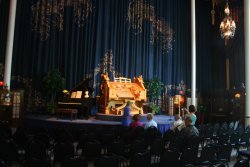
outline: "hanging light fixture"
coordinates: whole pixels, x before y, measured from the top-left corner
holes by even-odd
[[[223,20],[221,21],[220,26],[221,37],[224,38],[225,42],[225,45],[227,45],[227,40],[229,40],[229,38],[233,38],[235,33],[236,27],[236,25],[234,21],[230,16],[230,12],[229,8],[228,1],[226,1],[226,5],[224,10],[225,16]]]

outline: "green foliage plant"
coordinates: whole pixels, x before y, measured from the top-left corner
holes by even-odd
[[[57,69],[55,69],[50,72],[49,71],[45,77],[43,77],[43,83],[44,89],[46,92],[49,98],[49,102],[47,106],[47,110],[52,113],[55,108],[55,101],[56,93],[62,91],[64,89],[65,85],[65,80],[62,75],[60,71]]]
[[[157,103],[158,97],[160,96],[163,89],[164,85],[160,80],[159,78],[155,78],[145,81],[145,86],[147,90],[147,95],[151,104],[150,106],[152,110],[153,114],[159,113],[158,112],[160,108]]]

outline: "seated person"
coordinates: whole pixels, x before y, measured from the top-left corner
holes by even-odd
[[[157,129],[157,124],[153,119],[153,114],[152,113],[148,113],[147,116],[147,122],[145,124],[144,128],[145,130],[152,126],[156,127]]]
[[[178,115],[175,115],[175,120],[170,128],[171,130],[176,131],[176,130],[181,131],[181,129],[185,126],[184,123],[181,118],[180,115],[176,114]]]
[[[135,114],[132,118],[132,123],[130,123],[130,127],[132,128],[140,126],[141,127],[143,127],[143,125],[141,121],[141,114]]]
[[[199,136],[199,132],[197,128],[193,125],[192,124],[192,120],[191,116],[187,115],[185,119],[185,126],[180,132],[180,136],[182,139],[187,141],[189,139],[194,136],[198,137]]]

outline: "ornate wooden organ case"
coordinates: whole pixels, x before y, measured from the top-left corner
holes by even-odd
[[[135,76],[134,81],[132,84],[131,79],[127,78],[120,77],[118,78],[114,78],[114,81],[110,81],[110,80],[107,74],[103,74],[101,83],[100,88],[100,108],[101,112],[106,114],[110,114],[110,113],[119,115],[123,114],[123,109],[126,105],[127,101],[128,101],[132,102],[131,109],[131,114],[139,114],[137,113],[143,114],[143,110],[142,108],[143,102],[147,101],[146,100],[146,90],[143,83],[143,79],[142,76],[136,77]]]

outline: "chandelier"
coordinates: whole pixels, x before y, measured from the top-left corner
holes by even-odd
[[[228,2],[226,2],[226,5],[224,10],[225,16],[223,20],[221,21],[220,26],[221,37],[224,38],[225,42],[225,45],[227,45],[227,40],[229,40],[229,38],[233,38],[235,33],[236,27],[236,25],[234,21],[230,16],[230,12]]]

